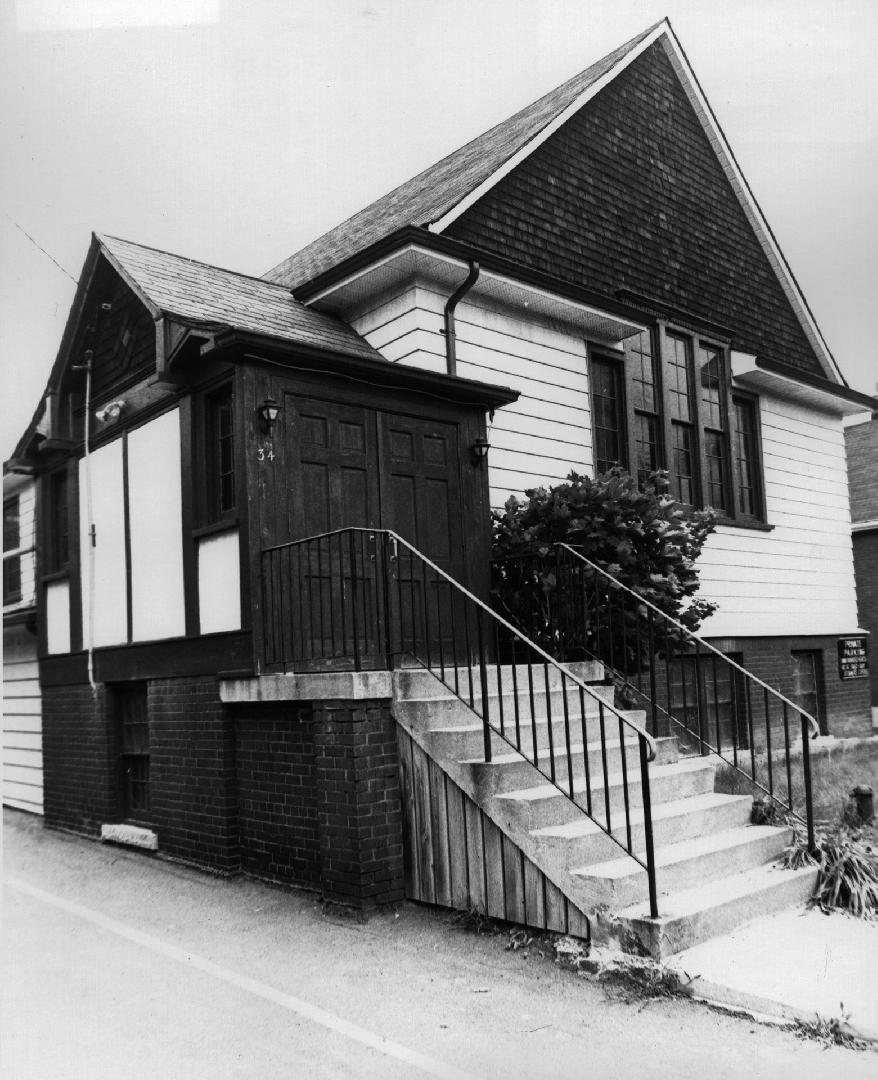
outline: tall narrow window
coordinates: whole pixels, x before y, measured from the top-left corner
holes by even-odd
[[[141,820],[148,814],[150,806],[149,789],[149,730],[146,686],[141,683],[115,689],[115,694],[120,750],[120,777],[122,812],[126,819]]]
[[[692,381],[692,353],[690,340],[679,335],[667,333],[668,351],[667,367],[668,377],[668,394],[671,431],[671,448],[672,458],[670,464],[671,494],[682,503],[695,504],[697,481],[695,467],[696,451]]]
[[[823,688],[823,676],[822,653],[818,650],[801,650],[792,652],[792,685],[791,700],[817,720],[822,734],[826,734],[826,727],[824,711],[822,704]]]
[[[738,514],[743,517],[755,519],[760,517],[762,513],[761,471],[759,465],[759,448],[757,402],[752,399],[735,396],[733,400],[735,421],[734,448],[736,471],[736,506]]]
[[[21,546],[20,523],[20,497],[16,495],[4,501],[3,508],[3,605],[15,603],[21,600],[21,557],[19,550]]]
[[[723,355],[719,349],[701,344],[698,349],[701,387],[701,400],[703,429],[705,502],[715,510],[724,511],[729,509],[728,503],[727,420]]]
[[[621,364],[616,361],[593,356],[591,362],[592,397],[595,471],[598,475],[604,473],[615,465],[627,465],[625,446],[624,408]]]
[[[47,479],[48,488],[47,499],[47,530],[46,561],[45,572],[50,573],[60,573],[68,569],[70,554],[70,525],[68,472],[64,469],[49,475]]]
[[[660,467],[661,455],[660,444],[660,391],[657,376],[651,331],[645,330],[626,342],[626,362],[630,371],[630,394],[633,411],[633,439],[634,467],[639,485],[643,484],[651,473]]]
[[[234,513],[236,506],[236,485],[232,387],[228,386],[206,398],[206,444],[208,501],[207,510],[208,522],[218,521]]]

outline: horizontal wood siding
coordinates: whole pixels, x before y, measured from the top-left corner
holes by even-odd
[[[471,911],[497,919],[584,938],[589,936],[588,921],[559,890],[441,769],[403,729],[397,725],[403,816],[406,896],[410,899],[463,911]]]
[[[573,329],[552,327],[547,320],[491,309],[467,298],[456,310],[457,368],[459,376],[517,389],[521,396],[515,404],[498,410],[487,434],[492,447],[489,460],[492,507],[500,508],[512,493],[521,496],[526,488],[563,481],[572,469],[587,473],[593,467],[585,338]],[[421,283],[377,303],[351,320],[353,326],[390,361],[441,372],[447,370],[442,316],[447,295]]]
[[[771,532],[723,526],[708,541],[701,560],[702,594],[720,604],[720,611],[702,627],[704,635],[722,637],[763,637],[789,634],[792,626],[798,635],[850,633],[857,625],[843,429],[838,417],[765,394],[760,401],[766,505]],[[483,300],[467,298],[458,307],[456,317],[458,372],[461,376],[513,387],[522,394],[516,403],[498,410],[489,429],[491,503],[496,509],[528,488],[563,481],[572,469],[590,474],[593,466],[586,342],[574,329],[551,326],[546,319],[486,308]],[[446,370],[442,312],[448,296],[423,283],[383,298],[351,321],[357,330],[390,359],[439,371]]]
[[[3,657],[2,801],[6,805],[41,814],[43,810],[43,768],[40,688],[35,637],[22,627],[11,627],[4,630]]]
[[[708,541],[700,561],[701,595],[720,604],[720,611],[701,626],[703,636],[765,636],[851,633],[857,626],[857,617],[843,431],[840,418],[764,394],[760,399],[764,475],[768,521],[774,528],[770,534],[720,526]]]

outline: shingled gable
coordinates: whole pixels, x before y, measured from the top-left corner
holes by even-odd
[[[295,289],[406,226],[421,226],[611,298],[622,290],[651,297],[734,329],[737,347],[786,366],[846,385],[798,286],[714,116],[668,20],[663,20],[547,95],[410,180],[274,268],[265,277]],[[694,164],[708,178],[709,200],[689,183]],[[590,190],[582,192],[583,177],[569,168],[573,161],[591,171]],[[542,216],[533,213],[535,192],[539,192]],[[650,244],[648,264],[637,265]],[[582,141],[582,130],[601,141]],[[625,88],[632,80],[640,83],[637,92]],[[659,132],[672,136],[662,147]],[[655,92],[657,76],[664,101]]]

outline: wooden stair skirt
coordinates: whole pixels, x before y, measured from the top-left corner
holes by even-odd
[[[400,765],[405,855],[406,898],[588,940],[590,924],[585,916],[398,724],[397,729]]]

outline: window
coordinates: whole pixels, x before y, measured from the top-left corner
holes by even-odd
[[[47,479],[48,490],[47,505],[47,518],[46,573],[60,573],[68,569],[70,532],[69,513],[69,492],[68,475],[66,469],[49,475]]]
[[[662,326],[655,334],[645,330],[625,341],[625,381],[614,375],[619,366],[592,353],[591,372],[594,425],[595,467],[598,474],[616,462],[632,470],[641,484],[656,468],[668,470],[670,493],[684,505],[713,507],[722,519],[756,523],[764,520],[757,400],[744,393],[732,392],[727,346],[697,335]]]
[[[760,465],[760,452],[758,418],[758,403],[755,399],[736,394],[733,398],[735,427],[733,444],[735,459],[736,499],[736,510],[739,517],[757,520],[762,519],[764,513]]]
[[[126,820],[142,820],[150,811],[149,786],[149,728],[147,702],[147,690],[144,683],[115,688],[115,701],[118,730],[120,780],[122,812]]]
[[[822,653],[818,650],[800,650],[791,652],[792,664],[792,688],[790,699],[817,720],[822,734],[827,733],[823,702],[823,674]]]
[[[622,367],[619,361],[593,355],[591,362],[591,388],[595,469],[597,474],[602,474],[615,465],[626,463],[625,443],[624,404],[622,385]]]
[[[231,386],[227,386],[206,398],[205,445],[207,493],[207,524],[219,521],[234,514],[236,507],[236,488],[233,398]]]
[[[669,663],[669,689],[670,713],[693,735],[689,742],[695,745],[701,732],[706,742],[720,750],[732,747],[742,748],[748,746],[746,692],[743,673],[709,655],[702,655],[697,664],[694,657],[679,657]],[[729,654],[730,659],[741,665],[741,654]]]
[[[20,501],[18,495],[3,501],[3,605],[15,603],[21,600],[21,557],[19,550],[21,546],[20,525]]]

